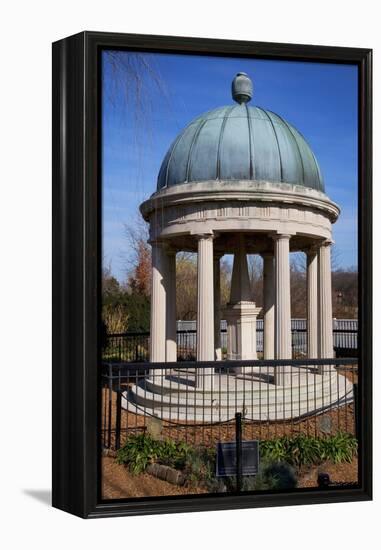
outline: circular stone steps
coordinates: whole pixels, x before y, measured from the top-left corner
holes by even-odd
[[[299,369],[294,369],[291,376],[292,384],[288,386],[277,386],[260,378],[256,375],[216,375],[213,391],[195,387],[195,375],[184,378],[183,373],[174,373],[167,377],[148,378],[131,387],[122,397],[122,407],[133,413],[158,417],[164,420],[199,422],[219,422],[233,419],[236,412],[241,412],[246,419],[260,421],[269,421],[284,420],[319,414],[328,409],[336,408],[353,401],[353,388],[351,383],[343,376],[334,371],[322,375]]]

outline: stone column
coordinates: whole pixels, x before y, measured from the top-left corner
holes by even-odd
[[[198,236],[198,249],[197,290],[198,294],[197,299],[197,361],[214,361],[215,348],[214,345],[214,291],[213,262],[213,235],[209,234],[203,234]],[[197,378],[197,386],[206,389],[211,389],[213,385],[213,380],[214,368],[201,369]]]
[[[274,359],[275,353],[275,343],[274,339],[275,319],[274,305],[275,297],[274,265],[274,257],[273,253],[262,254],[263,260],[263,298],[264,296],[263,304],[263,355],[264,359]]]
[[[165,287],[166,289],[166,362],[177,362],[177,335],[176,312],[176,252],[172,249],[168,249],[167,256],[167,263]]]
[[[215,360],[219,361],[222,359],[221,340],[221,296],[220,273],[220,255],[216,254],[214,256],[213,274],[214,272],[214,336],[215,356]]]
[[[332,307],[332,293],[331,270],[331,247],[332,241],[326,240],[320,245],[318,253],[318,285],[319,307],[319,358],[331,358],[334,356],[333,345],[333,330]]]
[[[314,246],[306,252],[307,260],[307,354],[308,358],[318,358],[318,259],[317,250]]]
[[[291,332],[291,309],[290,286],[290,271],[289,254],[290,248],[289,243],[291,235],[279,234],[274,237],[275,245],[275,351],[276,359],[291,359],[292,355]],[[288,367],[276,368],[275,381],[276,385],[289,385],[291,381],[291,374],[289,366]]]
[[[163,243],[152,242],[152,271],[151,294],[150,340],[150,362],[165,362],[166,358],[166,294],[165,287],[166,255]],[[155,375],[155,371],[151,371],[151,375]]]

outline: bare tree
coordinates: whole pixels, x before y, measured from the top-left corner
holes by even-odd
[[[135,224],[129,225],[125,224],[125,235],[127,243],[127,249],[129,253],[126,258],[127,289],[133,290],[148,296],[150,292],[151,270],[151,248],[148,242],[148,226],[141,217],[138,217]]]

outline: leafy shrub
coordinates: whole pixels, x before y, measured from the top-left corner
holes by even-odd
[[[335,435],[328,438],[323,439],[324,443],[324,453],[326,460],[330,460],[335,463],[346,462],[351,462],[352,458],[357,454],[357,439],[350,434],[340,432]]]
[[[204,485],[212,492],[218,492],[217,487],[218,483],[215,475],[216,467],[216,456],[215,449],[200,446],[193,448],[187,453],[184,470],[187,480],[190,485]]]
[[[129,435],[125,444],[117,451],[117,462],[120,464],[126,464],[132,473],[138,474],[144,471],[150,463],[156,462],[180,469],[184,468],[187,454],[189,453],[191,448],[183,442],[177,442],[170,440],[157,441],[147,434]]]
[[[357,452],[357,440],[353,435],[340,432],[334,436],[318,437],[314,437],[301,434],[292,437],[286,436],[265,441],[260,441],[260,458],[266,462],[285,462],[297,466],[316,464],[329,460],[336,463],[343,462],[350,462]]]
[[[255,477],[253,481],[254,490],[283,490],[295,488],[297,485],[297,477],[294,468],[287,462],[275,462],[271,463],[261,463],[258,474]],[[252,490],[250,489],[245,489],[243,485],[243,490]]]
[[[137,474],[143,472],[149,464],[157,460],[158,447],[157,442],[151,438],[146,436],[143,433],[138,435],[133,435],[129,436],[125,444],[117,451],[117,462],[120,464],[126,464],[132,473]]]
[[[159,447],[157,455],[157,461],[161,463],[172,467],[178,469],[182,470],[185,466],[186,460],[188,455],[191,451],[191,447],[183,442],[176,442],[172,440],[168,439],[167,440],[158,442],[159,443]]]
[[[215,449],[210,449],[203,447],[199,447],[191,450],[187,455],[185,470],[188,484],[195,486],[204,486],[210,493],[216,493],[235,492],[237,488],[236,476],[229,476],[221,478],[216,476],[216,454]],[[297,483],[297,479],[293,468],[290,464],[283,462],[277,462],[273,463],[262,463],[257,476],[243,476],[242,481],[242,491],[269,490],[275,490],[290,489],[295,487]]]

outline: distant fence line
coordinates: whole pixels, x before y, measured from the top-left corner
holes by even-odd
[[[129,332],[121,334],[109,334],[103,348],[103,358],[109,360],[142,362],[149,360],[149,332]],[[358,319],[333,319],[333,338],[336,355],[340,357],[357,355],[358,339]],[[195,359],[197,338],[196,329],[196,321],[177,321],[177,350],[178,360],[190,360]],[[307,353],[306,319],[292,319],[291,325],[293,358]],[[257,350],[260,354],[263,350],[263,319],[257,319]],[[221,346],[224,351],[227,346],[227,340],[226,321],[222,320],[221,325]]]
[[[342,349],[357,349],[357,343],[358,319],[333,319],[334,347]],[[307,342],[307,337],[306,328],[307,324],[306,319],[296,318],[291,320],[291,330],[293,334],[292,341],[294,350],[300,352],[306,352]],[[195,349],[196,343],[196,321],[177,320],[178,341],[181,345],[181,341],[185,337],[181,337],[182,331],[190,332],[188,339],[189,344]],[[256,336],[257,342],[257,352],[263,352],[263,319],[257,319],[257,332]],[[221,344],[223,348],[227,346],[227,325],[225,320],[221,320]]]

